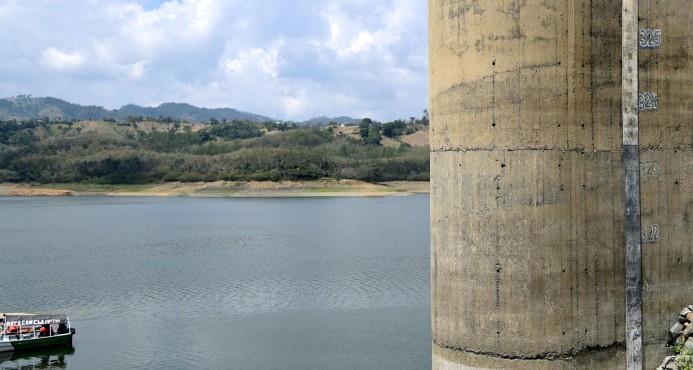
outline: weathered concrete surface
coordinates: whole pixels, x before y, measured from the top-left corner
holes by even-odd
[[[613,369],[625,370],[625,361],[624,348],[620,346],[591,351],[573,356],[568,359],[554,359],[550,360],[542,359],[529,360],[500,358],[444,349],[434,346],[433,350],[434,362],[434,368],[440,370],[470,370],[503,369],[544,370],[569,370],[588,369],[592,370]],[[653,344],[644,346],[645,357],[657,363],[661,362],[663,358],[669,354],[661,344]]]
[[[640,52],[640,91],[651,91],[659,94],[659,112],[640,113],[641,151],[641,167],[642,221],[643,229],[655,224],[660,226],[660,242],[643,244],[644,298],[643,302],[644,326],[644,340],[648,342],[664,340],[666,335],[661,328],[670,326],[675,314],[693,299],[693,173],[693,9],[689,0],[640,0],[640,27],[662,28],[664,35],[662,48],[656,50]]]
[[[610,0],[429,0],[430,54],[432,281],[433,369],[504,368],[556,368],[595,369],[624,368],[625,311],[624,295],[623,178],[621,110],[621,2]],[[693,214],[693,62],[689,56],[692,12],[688,0],[651,0],[640,5],[641,27],[663,28],[665,37],[661,49],[641,52],[640,90],[657,92],[661,100],[659,113],[641,113],[643,231],[658,224],[659,240],[643,245],[646,368],[655,368],[663,356],[647,354],[660,349],[673,315],[693,297],[689,282],[693,280],[692,224]]]

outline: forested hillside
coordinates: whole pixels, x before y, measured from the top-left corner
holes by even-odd
[[[156,107],[144,107],[132,104],[126,105],[118,109],[110,110],[97,106],[86,106],[70,103],[57,98],[49,97],[34,97],[26,95],[21,95],[15,97],[0,99],[0,120],[33,120],[42,119],[70,121],[75,120],[100,120],[105,119],[126,120],[136,117],[152,117],[156,119],[166,118],[194,122],[206,122],[213,119],[218,121],[227,120],[247,120],[257,122],[271,120],[267,117],[230,108],[219,108],[213,109],[197,107],[189,104],[179,103],[167,103],[161,104]]]
[[[326,127],[299,127],[294,124],[240,120],[205,123],[188,123],[170,119],[148,120],[65,121],[37,120],[0,122],[0,182],[134,184],[176,181],[259,180],[310,180],[323,178],[354,179],[369,181],[428,180],[429,162],[427,145],[407,143],[406,136],[427,133],[427,116],[383,124],[366,119],[356,126],[334,124]]]

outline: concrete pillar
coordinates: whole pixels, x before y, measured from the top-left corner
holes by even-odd
[[[621,111],[621,2],[610,0],[429,0],[430,56],[432,286],[433,368],[450,370],[488,368],[530,369],[622,369],[625,365],[623,178]],[[645,365],[653,369],[661,360],[665,335],[680,308],[693,302],[693,98],[693,62],[689,56],[692,12],[688,0],[641,0],[641,27],[663,28],[664,42],[660,49],[641,51],[640,90],[658,92],[660,112],[641,113],[643,231],[658,229],[658,237],[643,245]]]
[[[646,343],[659,342],[665,337],[661,328],[672,326],[674,313],[685,305],[693,303],[693,8],[690,0],[640,0],[640,27],[661,28],[663,33],[663,43],[661,48],[654,50],[640,50],[640,92],[656,92],[659,98],[659,112],[640,113],[642,221],[642,229],[646,233],[643,248],[644,295],[643,299],[644,337]],[[657,241],[652,240],[653,225],[658,227]]]

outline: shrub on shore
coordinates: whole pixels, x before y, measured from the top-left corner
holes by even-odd
[[[397,148],[385,147],[379,144],[379,140],[363,140],[336,134],[326,128],[300,128],[293,126],[282,126],[269,134],[265,130],[268,125],[235,121],[230,123],[218,123],[193,132],[191,126],[168,125],[158,130],[146,131],[134,125],[126,126],[103,122],[88,127],[80,124],[28,125],[23,127],[15,123],[6,123],[2,126],[3,142],[0,146],[0,182],[72,183],[77,182],[104,184],[138,184],[170,181],[271,180],[313,180],[328,177],[369,181],[428,180],[429,166],[428,148],[402,145]]]

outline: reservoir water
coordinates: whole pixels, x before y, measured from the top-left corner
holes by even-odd
[[[269,370],[350,369],[417,370],[430,368],[429,253],[429,197],[421,195],[406,197],[366,198],[289,198],[257,199],[75,197],[71,198],[0,198],[0,311],[68,312],[77,330],[73,352],[38,354],[23,358],[0,358],[0,369],[38,368],[95,369],[248,369]]]

